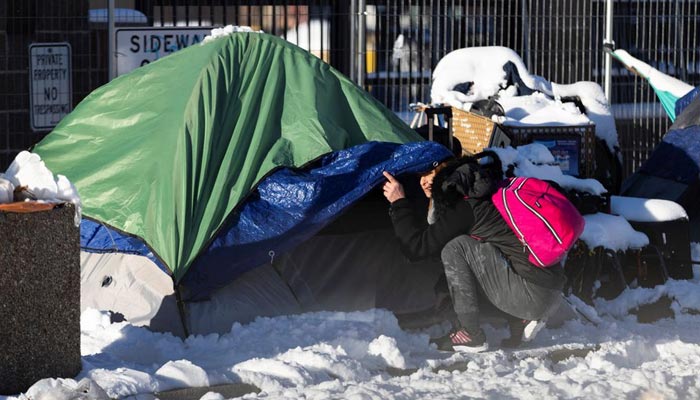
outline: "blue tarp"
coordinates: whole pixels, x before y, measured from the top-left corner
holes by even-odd
[[[382,172],[386,170],[396,175],[426,171],[436,163],[449,157],[452,153],[441,145],[427,141],[401,145],[392,143],[371,142],[331,153],[304,169],[279,169],[263,180],[233,213],[203,254],[200,254],[180,283],[185,290],[184,300],[198,300],[206,298],[213,290],[224,286],[246,272],[269,261],[273,257],[291,250],[314,235],[372,189],[385,181]],[[81,247],[87,251],[115,251],[139,254],[150,258],[163,269],[157,258],[138,238],[130,237],[86,219],[81,225]]]
[[[696,88],[692,90],[688,93],[679,99],[677,101],[675,105],[675,114],[678,116],[692,103],[694,99],[700,95],[700,87],[696,87]]]
[[[672,130],[667,133],[646,162],[640,167],[640,172],[682,183],[689,185],[697,181],[700,170],[700,126],[695,125],[685,128]]]

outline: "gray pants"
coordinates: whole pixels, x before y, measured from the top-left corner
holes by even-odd
[[[462,235],[452,240],[444,247],[441,256],[455,311],[462,326],[469,331],[473,332],[479,329],[479,315],[478,292],[482,292],[492,304],[502,311],[515,317],[528,320],[537,320],[543,318],[553,306],[558,304],[561,298],[561,291],[537,286],[525,280],[513,271],[509,262],[496,247],[488,243],[478,241],[466,235]]]

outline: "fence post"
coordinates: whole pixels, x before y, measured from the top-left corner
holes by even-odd
[[[111,81],[115,76],[115,61],[114,63],[115,55],[115,4],[114,0],[108,0],[108,81]]]
[[[357,71],[356,82],[359,86],[364,88],[364,84],[366,71],[366,29],[366,4],[365,0],[359,0],[357,12],[358,23],[356,51],[357,63],[356,62]]]
[[[349,62],[350,66],[350,72],[349,76],[352,81],[357,83],[357,76],[356,78],[357,68],[356,52],[357,46],[357,13],[358,7],[357,0],[351,0],[350,5],[350,30],[349,34],[350,40],[350,58]]]
[[[613,6],[613,0],[606,0],[606,24],[605,37],[603,43],[604,46],[611,46],[611,50],[615,49],[613,38],[612,40]],[[605,95],[609,103],[612,103],[611,94],[612,83],[611,78],[611,73],[612,57],[611,53],[606,51],[604,54],[605,59],[604,68],[604,86]]]

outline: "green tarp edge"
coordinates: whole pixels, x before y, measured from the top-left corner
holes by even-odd
[[[177,281],[182,277],[193,260],[234,208],[266,173],[280,166],[298,167],[326,153],[370,141],[406,142],[423,140],[389,110],[337,71],[311,54],[279,38],[260,33],[237,33],[200,45],[192,46],[120,77],[90,94],[34,149],[54,173],[66,175],[76,186],[82,199],[85,215],[143,239],[166,264]]]

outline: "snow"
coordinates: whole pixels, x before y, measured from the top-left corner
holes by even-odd
[[[469,111],[475,101],[487,99],[492,96],[497,96],[497,101],[504,109],[505,117],[495,117],[496,121],[507,126],[558,125],[582,125],[595,124],[597,137],[603,139],[613,154],[619,145],[616,128],[609,104],[601,87],[597,83],[584,81],[571,84],[561,84],[550,82],[539,76],[530,74],[519,55],[509,48],[497,46],[458,49],[449,53],[440,60],[434,70],[431,91],[431,102],[436,105],[441,103]],[[517,88],[508,85],[506,73],[502,67],[508,62],[513,62],[524,85],[536,91],[530,95],[517,96]],[[585,109],[585,114],[571,102],[562,102],[563,97],[578,97]],[[457,89],[466,82],[473,82],[466,93]]]
[[[665,74],[654,68],[650,65],[632,56],[626,51],[622,49],[617,49],[613,53],[616,57],[627,66],[634,69],[647,79],[654,88],[671,93],[675,97],[680,98],[695,88],[684,82]]]
[[[506,328],[495,321],[483,325],[495,351],[470,355],[441,352],[430,345],[426,333],[401,331],[393,314],[383,310],[355,312],[320,312],[272,318],[260,318],[247,325],[234,325],[229,333],[224,335],[192,336],[183,340],[123,323],[110,324],[107,313],[87,309],[82,318],[83,356],[84,368],[78,378],[91,377],[111,398],[152,392],[195,384],[249,383],[259,387],[262,392],[246,394],[245,399],[269,398],[442,399],[475,397],[480,398],[638,398],[652,395],[661,398],[699,398],[700,380],[696,372],[700,364],[700,333],[697,329],[700,318],[694,310],[700,310],[700,292],[697,279],[692,281],[672,281],[654,288],[627,289],[615,300],[597,299],[593,308],[572,297],[568,298],[595,323],[580,319],[569,320],[559,327],[547,327],[528,345],[516,350],[498,349],[497,342],[507,335]],[[648,324],[638,323],[630,311],[659,299],[667,295],[673,302],[673,317]],[[78,383],[71,379],[54,379],[38,383],[75,387]],[[203,399],[219,399],[214,388]]]
[[[551,84],[541,77],[530,74],[518,54],[509,48],[497,46],[487,46],[485,47],[474,47],[455,50],[444,56],[437,64],[433,73],[433,81],[431,91],[431,102],[436,103],[445,103],[458,108],[468,110],[473,102],[497,94],[500,90],[505,88],[505,79],[506,75],[502,66],[509,61],[514,63],[521,78],[526,86],[551,95]],[[473,85],[467,94],[454,90],[455,86],[465,82],[473,82]]]
[[[650,199],[616,196],[611,196],[610,202],[611,204],[611,213],[622,216],[628,221],[641,222],[652,222],[673,221],[681,219],[688,219],[688,216],[683,207],[673,201],[660,199]]]
[[[230,35],[234,33],[241,32],[246,32],[250,33],[254,32],[259,33],[263,31],[254,31],[251,27],[245,26],[240,26],[228,25],[222,28],[215,28],[211,30],[211,34],[206,36],[202,41],[200,45],[203,45],[212,41],[216,39]]]
[[[627,220],[622,217],[608,214],[597,213],[596,214],[584,215],[585,223],[584,231],[580,238],[591,249],[599,246],[607,249],[616,250],[639,249],[650,243],[648,237],[644,234],[633,229]]]
[[[550,180],[555,182],[564,188],[571,189],[598,195],[606,193],[606,190],[601,183],[594,179],[582,179],[567,175],[564,175],[560,168],[554,162],[554,158],[549,151],[546,146],[538,143],[534,143],[514,148],[489,148],[488,150],[494,151],[499,157],[503,165],[504,173],[510,164],[515,166],[514,172],[516,176],[522,176],[533,177],[544,180]]]
[[[77,190],[73,184],[63,175],[55,176],[45,165],[38,154],[22,151],[17,155],[4,174],[0,174],[0,203],[6,203],[23,200],[35,200],[45,202],[69,202],[74,204],[76,212],[75,222],[77,226],[80,222],[82,206]]]

